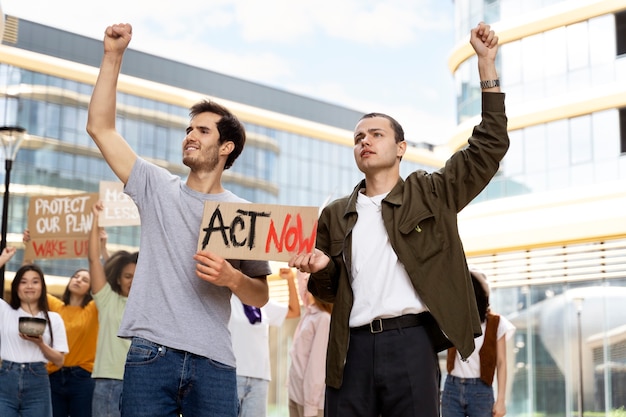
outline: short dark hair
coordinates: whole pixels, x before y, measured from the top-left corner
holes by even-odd
[[[66,305],[70,305],[70,299],[71,295],[69,289],[69,281],[62,296],[62,300]],[[83,298],[80,306],[84,308],[93,298],[91,292],[92,291],[88,291]],[[73,273],[71,278],[75,277],[77,273],[84,271],[89,272],[89,270],[85,268],[80,268]],[[90,287],[91,289],[91,282]]]
[[[225,164],[224,169],[229,169],[243,150],[246,140],[245,128],[235,115],[230,112],[227,108],[209,100],[203,100],[193,105],[190,109],[189,115],[192,118],[201,113],[207,112],[216,114],[222,117],[217,124],[217,128],[220,136],[219,143],[221,144],[230,140],[235,145],[234,149],[229,155]]]
[[[106,278],[113,291],[114,291],[120,295],[122,290],[118,281],[121,277],[123,269],[130,264],[136,264],[138,259],[138,252],[131,253],[124,250],[120,250],[111,255],[104,264],[104,270]]]
[[[399,122],[392,117],[386,114],[374,112],[373,113],[369,113],[362,116],[360,120],[368,118],[381,117],[387,119],[390,123],[394,132],[394,135],[396,143],[401,142],[405,140],[404,131],[402,127]]]

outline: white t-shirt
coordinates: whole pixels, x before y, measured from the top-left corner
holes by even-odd
[[[481,323],[482,335],[474,339],[475,345],[475,349],[466,362],[462,361],[459,352],[456,353],[454,368],[450,374],[460,378],[480,378],[480,359],[479,352],[482,347],[484,340],[484,334],[486,330],[486,322]],[[507,319],[501,315],[497,331],[497,341],[504,337],[508,340],[512,337],[516,329],[514,325]]]
[[[48,361],[43,354],[41,350],[35,343],[22,339],[19,335],[19,318],[24,316],[31,317],[31,314],[24,311],[21,307],[16,310],[11,307],[6,301],[0,299],[0,359],[18,363],[41,362],[47,363]],[[44,331],[43,338],[44,342],[49,345],[51,340],[50,327],[52,327],[54,339],[53,349],[67,354],[69,351],[65,327],[62,318],[58,313],[52,312],[48,312],[50,322]],[[45,318],[44,312],[40,312],[34,317]]]
[[[245,314],[242,303],[234,293],[231,297],[231,314],[229,325],[236,362],[236,372],[238,376],[242,376],[262,379],[270,381],[271,377],[269,343],[269,326],[280,327],[284,323],[288,310],[288,306],[280,304],[270,299],[266,305],[261,308],[261,322],[252,325]]]
[[[354,295],[354,303],[351,311],[349,323],[350,327],[357,327],[368,323],[376,318],[394,317],[403,315],[420,313],[427,310],[413,286],[404,266],[399,260],[389,241],[381,213],[381,203],[386,194],[370,197],[359,192],[357,203],[358,220],[355,225],[352,234],[352,288]]]

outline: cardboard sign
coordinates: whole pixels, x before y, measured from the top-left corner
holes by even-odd
[[[288,261],[294,255],[313,252],[315,245],[318,217],[318,208],[316,207],[237,203],[211,202],[205,202],[198,243],[198,250],[205,249],[217,253],[227,259]]]
[[[88,235],[91,228],[93,216],[91,207],[98,201],[98,194],[91,193],[89,194],[77,194],[62,196],[47,196],[31,197],[28,212],[28,228],[30,233],[31,241],[27,244],[24,257],[30,260],[52,258],[86,258],[88,254]]]
[[[128,195],[123,192],[123,183],[118,181],[100,181],[100,199],[103,204],[103,210],[100,214],[99,219],[99,226],[103,227],[114,226],[133,226],[140,225],[140,218],[137,206]]]

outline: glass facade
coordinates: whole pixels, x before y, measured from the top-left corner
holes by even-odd
[[[550,416],[575,415],[580,408],[599,416],[626,405],[626,317],[619,308],[626,300],[626,235],[572,242],[558,235],[551,244],[473,254],[469,245],[469,262],[485,271],[492,281],[492,309],[507,316],[518,328],[509,346],[507,398],[509,416],[541,415]],[[508,114],[517,124],[510,130],[511,146],[499,173],[472,204],[505,201],[506,197],[530,195],[622,180],[626,177],[624,107],[574,111],[566,109],[573,99],[626,83],[626,58],[616,44],[620,20],[609,13],[514,39],[501,45],[497,64],[507,99]],[[351,131],[360,113],[179,64],[131,51],[125,65],[132,76],[169,86],[190,89],[186,82],[210,86],[208,91],[192,91],[199,96],[208,95],[262,109],[345,130],[345,138],[338,140],[298,133],[306,129],[281,128],[264,118],[243,119],[249,137],[244,151],[224,177],[224,187],[255,203],[318,206],[350,192],[361,177],[353,162]],[[97,192],[100,181],[116,179],[85,130],[87,107],[93,85],[75,76],[48,72],[44,61],[34,69],[6,62],[0,56],[0,122],[4,125],[19,125],[27,129],[31,140],[23,144],[12,167],[8,230],[10,242],[19,243],[26,224],[29,200],[33,195]],[[185,178],[187,170],[181,161],[181,143],[188,120],[188,104],[147,89],[141,93],[118,93],[118,128],[138,154]],[[100,42],[33,24],[22,24],[19,33],[26,49],[92,67],[99,64]],[[541,9],[576,3],[566,1],[456,0],[456,29],[460,41],[479,20],[503,23],[525,14],[541,17]],[[273,380],[270,390],[271,415],[286,415],[285,379],[290,339],[297,322],[289,322],[271,332]],[[477,116],[480,110],[480,92],[475,58],[469,57],[456,67],[458,123]],[[138,227],[107,228],[112,248],[139,248]],[[68,277],[87,261],[82,259],[40,261],[48,276]],[[539,108],[564,111],[539,122],[514,117],[524,107]],[[401,169],[403,177],[417,169],[433,170],[415,158],[404,158]],[[6,268],[13,272],[23,260],[20,252]],[[285,290],[275,282],[270,282],[273,296]],[[63,36],[63,42],[51,42],[53,36]],[[67,45],[67,51],[46,44]]]
[[[511,146],[502,164],[498,183],[493,183],[475,202],[488,200],[495,186],[502,197],[548,193],[564,190],[576,193],[581,187],[620,182],[626,179],[626,157],[621,146],[624,142],[620,107],[589,105],[594,100],[608,102],[613,89],[626,84],[626,59],[616,45],[626,3],[614,13],[598,14],[536,33],[532,21],[553,13],[559,17],[586,3],[573,1],[455,0],[457,39],[464,39],[477,22],[484,21],[516,34],[500,46],[497,64],[503,90],[507,95],[507,112],[515,127],[509,131]],[[626,299],[626,240],[617,233],[613,238],[586,238],[587,242],[568,242],[567,236],[552,236],[552,243],[538,247],[529,246],[518,250],[493,250],[486,254],[470,255],[467,260],[490,276],[492,288],[491,302],[493,310],[508,317],[518,328],[508,346],[507,416],[622,415],[626,406],[626,317],[622,310]],[[480,110],[480,88],[475,56],[462,61],[455,72],[459,123],[476,116]],[[543,117],[534,117],[537,111],[544,111]]]
[[[626,238],[608,241],[472,257],[471,262],[490,276],[493,289],[491,297],[493,309],[509,318],[518,329],[508,345],[508,378],[507,403],[508,415],[540,415],[552,416],[575,415],[579,409],[578,401],[582,401],[585,412],[603,413],[626,406],[626,316],[623,312],[623,306],[626,301],[626,279],[623,273],[623,262],[626,251]]]

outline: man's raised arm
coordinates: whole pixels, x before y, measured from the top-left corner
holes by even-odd
[[[87,131],[97,145],[108,164],[121,181],[126,184],[133,166],[137,158],[136,154],[116,129],[116,105],[117,83],[122,63],[123,55],[132,37],[132,26],[128,24],[116,24],[106,28],[104,40],[104,52],[98,77],[91,98],[88,111]]]

